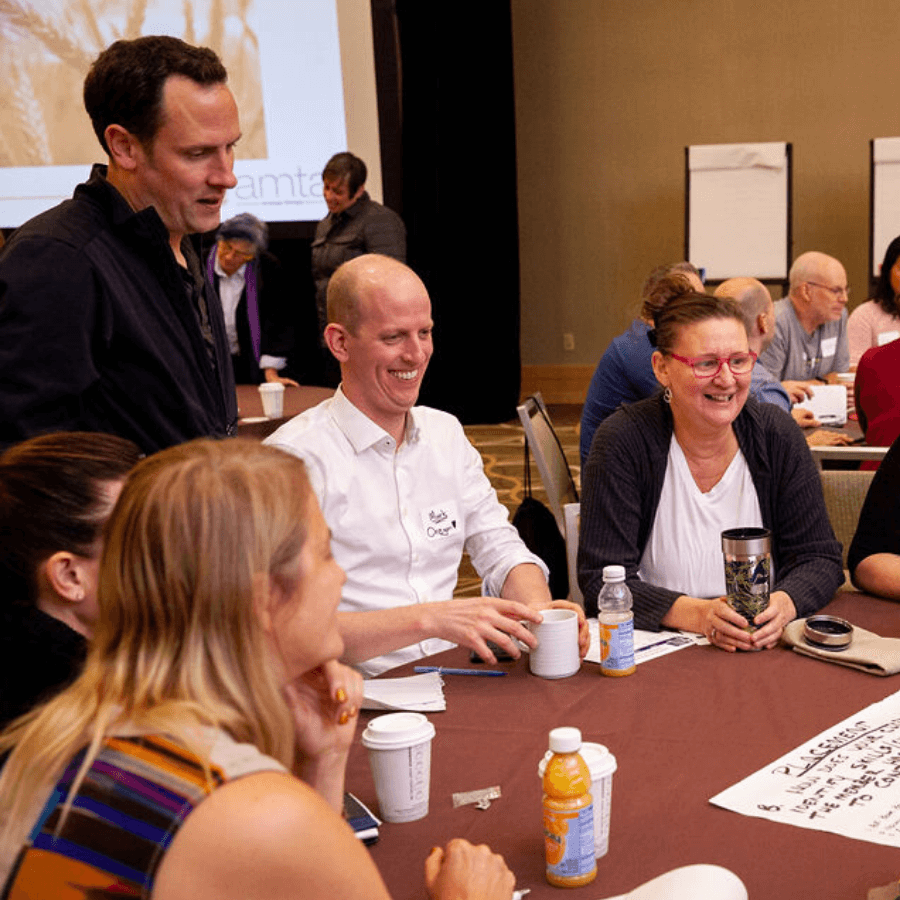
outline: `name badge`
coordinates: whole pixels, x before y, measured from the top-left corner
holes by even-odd
[[[835,336],[823,340],[821,344],[821,354],[823,359],[833,357],[835,356],[837,347],[837,337]]]
[[[422,512],[423,527],[427,538],[431,540],[439,540],[451,538],[460,532],[461,526],[458,510],[455,501],[448,501],[436,505]]]

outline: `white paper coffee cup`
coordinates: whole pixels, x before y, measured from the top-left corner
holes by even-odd
[[[264,415],[270,419],[283,417],[284,385],[277,382],[264,382],[259,385],[259,391],[262,403]]]
[[[579,752],[590,770],[592,782],[591,791],[594,809],[594,842],[595,858],[602,858],[608,851],[610,828],[611,806],[612,776],[617,767],[616,759],[603,744],[583,742]],[[538,776],[542,779],[552,752],[548,750],[539,763]]]
[[[541,677],[552,679],[564,678],[575,674],[580,668],[580,658],[578,640],[578,615],[576,611],[568,609],[546,609],[541,611],[542,623],[528,623],[528,627],[538,640],[538,645],[529,651],[529,666],[532,673]]]
[[[410,712],[401,712],[379,716],[371,720],[362,735],[362,744],[367,748],[382,818],[387,822],[396,823],[415,821],[427,815],[429,802],[431,742],[435,734],[435,728],[423,714]]]

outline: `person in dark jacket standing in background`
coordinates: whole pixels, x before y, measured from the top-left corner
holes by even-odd
[[[188,236],[216,229],[226,190],[234,186],[234,146],[240,136],[239,116],[224,67],[215,53],[163,35],[114,42],[94,61],[84,83],[84,103],[109,164],[94,166],[88,181],[76,188],[73,198],[27,222],[13,235],[0,256],[0,447],[49,431],[101,431],[129,438],[148,453],[198,436],[234,434],[237,424],[236,396],[223,317]]]
[[[406,231],[403,221],[396,212],[371,199],[365,187],[368,171],[363,160],[348,151],[331,156],[322,173],[324,198],[330,213],[318,223],[311,250],[320,346],[322,352],[326,385],[336,386],[340,380],[339,368],[324,341],[324,330],[328,323],[326,293],[329,280],[340,265],[349,260],[365,254],[378,254],[391,257],[401,262],[406,262]]]

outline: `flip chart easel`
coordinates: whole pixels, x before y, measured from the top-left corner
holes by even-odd
[[[752,276],[766,283],[779,283],[785,290],[791,260],[792,238],[791,224],[792,212],[791,144],[784,142],[696,145],[685,147],[686,195],[685,251],[687,259],[704,270],[708,281],[719,281],[738,276]]]
[[[877,138],[870,142],[870,244],[869,271],[871,281],[876,281],[880,274],[880,268],[887,246],[900,232],[900,137]]]

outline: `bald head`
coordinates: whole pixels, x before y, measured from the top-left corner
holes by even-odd
[[[816,251],[809,251],[798,256],[791,267],[789,275],[790,293],[794,294],[804,283],[824,281],[829,284],[833,283],[846,286],[846,274],[843,266],[837,259],[824,253]]]
[[[388,289],[393,285],[403,282],[415,282],[421,292],[426,293],[425,288],[418,276],[406,265],[393,258],[378,254],[366,254],[343,263],[335,272],[329,281],[326,294],[328,322],[341,325],[352,335],[357,335],[365,310],[365,300],[375,292]]]
[[[405,432],[407,414],[417,400],[420,387],[432,353],[432,333],[431,302],[423,283],[409,267],[391,258],[379,255],[364,255],[341,265],[330,280],[327,291],[329,322],[324,332],[325,341],[341,367],[343,393],[354,406],[401,443]]]
[[[774,306],[770,293],[762,283],[755,278],[739,277],[726,280],[719,285],[714,292],[715,296],[734,301],[740,310],[747,331],[750,349],[759,354],[768,346],[774,336]]]
[[[799,321],[811,335],[823,323],[840,320],[844,315],[849,296],[849,291],[845,269],[837,259],[821,252],[811,251],[798,256],[791,268],[789,276],[790,284],[789,297]]]
[[[714,292],[715,296],[730,299],[736,302],[739,306],[747,327],[748,335],[752,335],[756,326],[757,317],[762,314],[767,314],[772,304],[771,296],[765,286],[756,279],[748,277],[740,277],[726,280],[719,285]]]

